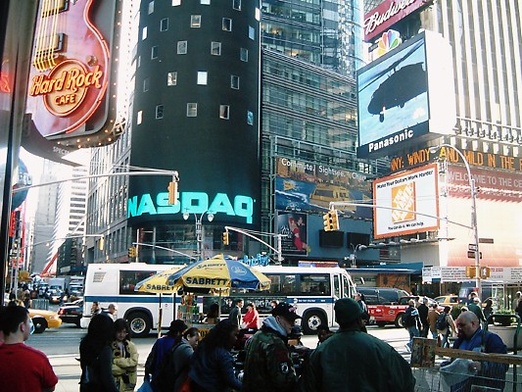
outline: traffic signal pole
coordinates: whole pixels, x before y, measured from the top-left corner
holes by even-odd
[[[282,237],[287,237],[287,235],[262,232],[258,232],[249,230],[241,229],[234,227],[229,226],[225,226],[225,231],[227,234],[229,230],[237,232],[247,236],[263,244],[276,253],[278,257],[278,263],[281,264],[283,260],[282,253]],[[277,249],[261,239],[255,236],[254,234],[262,235],[272,237],[277,237]]]

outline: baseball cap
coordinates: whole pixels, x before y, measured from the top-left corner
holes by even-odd
[[[296,311],[297,309],[293,306],[289,304],[284,302],[281,302],[277,304],[277,305],[272,311],[272,315],[275,316],[280,316],[285,318],[289,320],[290,321],[294,321],[297,319],[301,318],[301,316],[297,315]]]

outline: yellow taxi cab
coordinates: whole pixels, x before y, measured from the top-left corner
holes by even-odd
[[[35,330],[33,331],[36,333],[42,333],[48,328],[58,328],[61,326],[62,322],[57,312],[46,310],[37,309],[29,308],[29,315],[34,325]]]
[[[441,296],[434,298],[434,301],[438,303],[440,307],[441,306],[448,306],[452,307],[459,304],[459,296],[457,295],[444,295],[446,296]]]

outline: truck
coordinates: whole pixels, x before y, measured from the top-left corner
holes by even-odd
[[[52,291],[53,289],[58,290],[62,290],[60,291],[64,292],[66,288],[66,279],[64,278],[49,278],[47,282],[49,286],[49,290]]]

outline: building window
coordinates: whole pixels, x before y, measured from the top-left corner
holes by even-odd
[[[236,10],[241,10],[241,0],[233,0],[233,9]]]
[[[232,19],[228,18],[223,18],[222,21],[222,30],[224,31],[231,32],[232,30]]]
[[[158,50],[159,50],[158,46],[153,46],[151,49],[151,59],[155,59],[158,58]]]
[[[221,56],[221,42],[211,42],[211,55]]]
[[[197,103],[187,103],[187,117],[197,117]]]
[[[220,119],[224,119],[228,120],[229,119],[229,115],[230,107],[229,105],[220,105],[220,109],[219,114]]]
[[[249,27],[249,37],[251,40],[255,40],[255,31],[254,27],[250,26]]]
[[[178,41],[177,44],[177,54],[182,54],[180,55],[187,54],[187,41]]]
[[[143,92],[145,92],[149,90],[150,80],[149,78],[145,78],[143,81]]]
[[[248,62],[248,49],[244,48],[241,48],[240,51],[240,60],[244,62]]]
[[[148,34],[148,29],[146,25],[142,30],[142,40],[145,40],[146,39]]]
[[[207,85],[207,71],[198,71],[197,76],[197,84],[200,85]]]
[[[168,18],[164,18],[160,20],[160,31],[167,31],[169,27],[169,20]]]
[[[138,56],[137,63],[137,68],[140,68],[141,64],[141,56]]]
[[[235,75],[231,75],[231,88],[234,89],[239,89],[239,76]]]
[[[148,5],[148,13],[149,15],[153,13],[154,11],[154,1],[150,1]]]
[[[211,0],[200,0],[200,4],[205,5],[209,5],[211,4]]]
[[[143,124],[142,123],[143,113],[141,110],[137,112],[137,125]]]
[[[251,126],[255,125],[254,124],[254,115],[252,111],[247,111],[247,124]]]
[[[164,114],[164,106],[162,105],[157,105],[155,111],[155,118],[158,119],[162,119]]]
[[[201,26],[201,15],[191,15],[191,25],[190,23],[191,28],[200,28]]]
[[[167,86],[173,86],[177,85],[177,73],[176,71],[172,71],[167,73]]]
[[[172,0],[172,6],[180,6],[181,4],[181,0]]]

